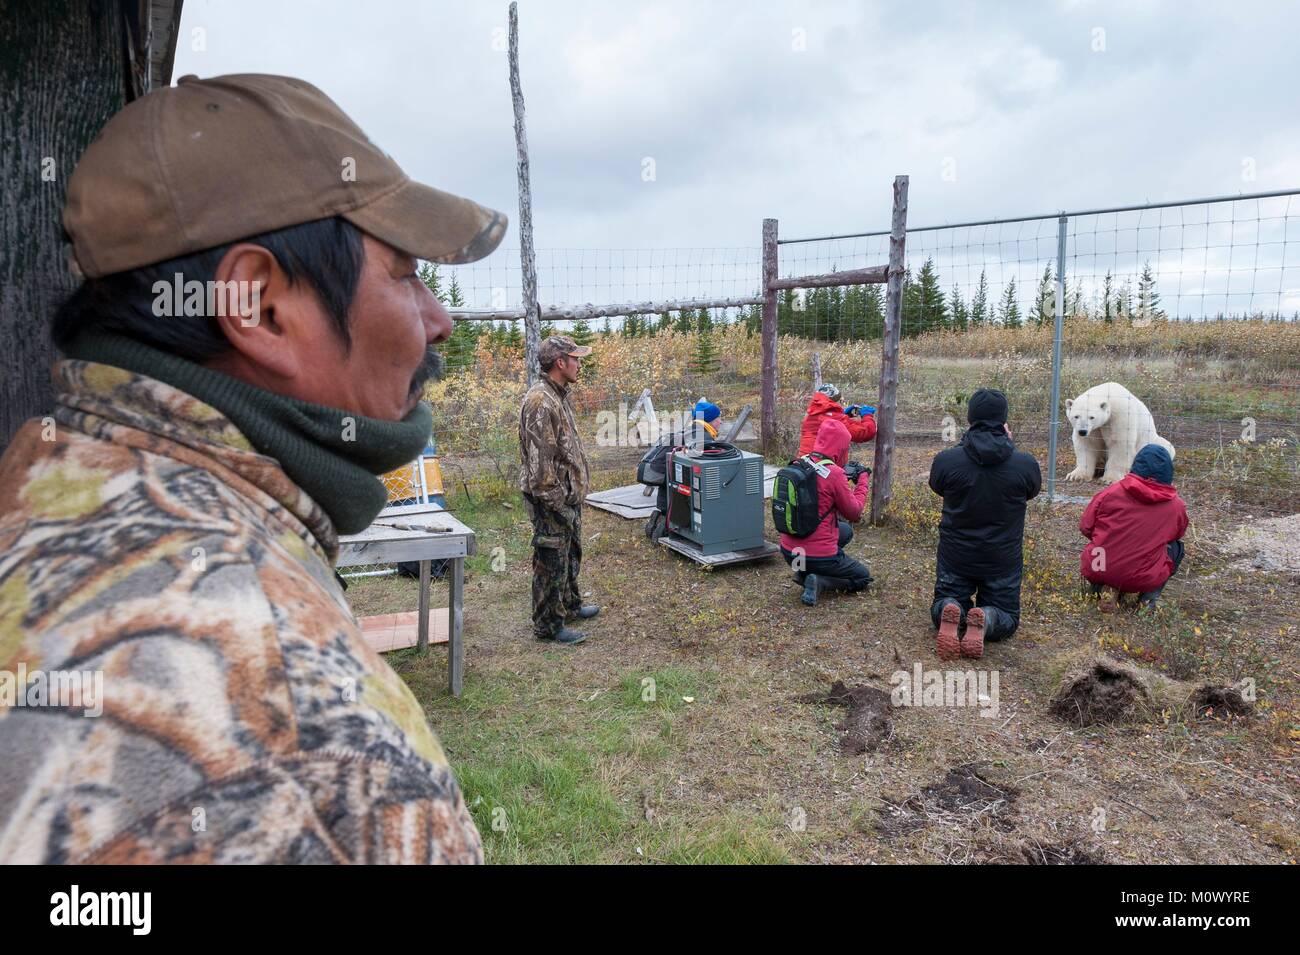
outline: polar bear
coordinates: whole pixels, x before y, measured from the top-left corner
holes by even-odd
[[[1142,401],[1117,382],[1108,382],[1088,389],[1076,398],[1065,402],[1066,415],[1070,422],[1077,467],[1066,476],[1065,480],[1093,480],[1098,463],[1105,459],[1105,469],[1101,479],[1108,484],[1119,480],[1128,474],[1137,450],[1149,443],[1161,444],[1174,458],[1175,450],[1171,443],[1157,434],[1152,414]]]

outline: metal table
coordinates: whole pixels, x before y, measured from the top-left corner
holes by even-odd
[[[338,566],[396,563],[402,561],[418,561],[420,565],[417,646],[421,651],[428,647],[430,561],[446,559],[450,561],[447,576],[449,583],[448,633],[449,637],[449,689],[454,696],[460,697],[463,683],[464,650],[463,641],[463,605],[464,557],[477,553],[475,532],[434,503],[386,508],[367,529],[359,533],[340,537]]]

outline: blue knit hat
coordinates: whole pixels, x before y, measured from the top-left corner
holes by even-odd
[[[694,407],[693,414],[695,418],[711,423],[721,416],[721,409],[716,405],[707,401],[701,400]]]
[[[1163,446],[1152,443],[1142,447],[1134,458],[1131,473],[1143,478],[1153,479],[1164,484],[1172,484],[1174,475],[1173,461],[1168,452]]]

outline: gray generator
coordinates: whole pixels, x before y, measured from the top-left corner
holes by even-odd
[[[705,556],[762,547],[764,543],[764,462],[760,455],[725,446],[707,445],[702,451],[676,450],[669,454],[667,462],[667,528],[670,533],[696,544]]]

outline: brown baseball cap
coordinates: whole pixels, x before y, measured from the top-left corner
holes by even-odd
[[[580,346],[571,338],[567,336],[550,336],[539,345],[538,360],[540,365],[548,365],[561,355],[581,357],[591,354],[592,350],[589,346]]]
[[[471,201],[411,180],[330,98],[306,81],[274,75],[246,74],[201,79],[186,75],[176,85],[149,93],[115,114],[83,154],[69,181],[63,219],[79,268],[88,277],[99,277],[148,265],[271,231],[338,215],[376,238],[416,258],[456,265],[478,260],[493,251],[506,233],[507,216]]]

